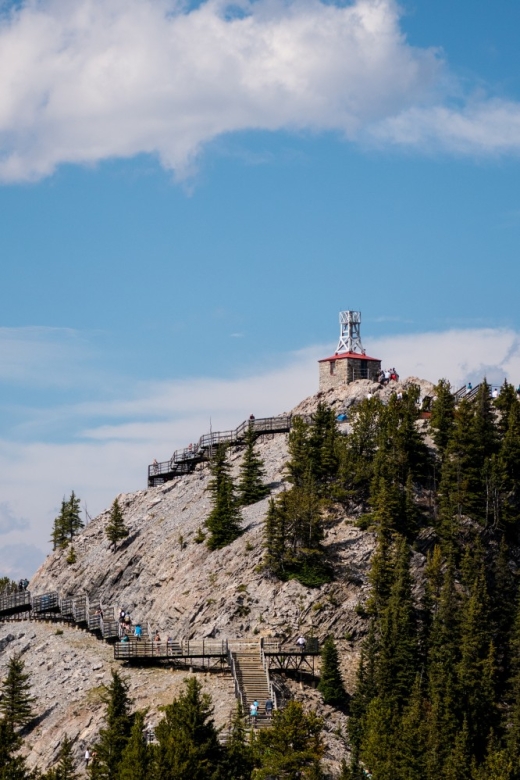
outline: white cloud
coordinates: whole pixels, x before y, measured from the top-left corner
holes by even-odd
[[[177,0],[32,0],[0,16],[0,176],[5,182],[47,176],[59,163],[92,163],[112,157],[128,157],[141,153],[156,153],[165,167],[184,173],[203,144],[222,134],[248,129],[317,131],[335,129],[354,139],[366,124],[392,116],[429,98],[441,79],[442,63],[435,50],[413,48],[400,32],[398,5],[392,0],[358,0],[346,6],[325,5],[317,0],[240,0],[231,6],[221,0],[210,0],[191,10]],[[230,8],[243,10],[240,19]]]
[[[75,370],[79,362],[83,363],[91,351],[85,340],[79,333],[71,329],[35,326],[15,328],[0,327],[0,382],[25,383],[30,381],[33,387],[52,386],[71,386],[83,381],[84,377],[79,377]]]
[[[485,375],[490,383],[501,384],[506,379],[514,384],[520,382],[520,334],[510,329],[481,328],[483,329],[454,329],[442,332],[404,335],[377,339],[370,344],[370,353],[377,357],[381,357],[385,366],[395,366],[401,377],[416,376],[436,381],[441,378],[448,378],[453,386],[460,387],[467,381],[480,382]]]
[[[460,110],[443,106],[421,107],[413,107],[370,127],[369,133],[373,139],[381,143],[411,148],[447,151],[467,155],[495,155],[507,153],[518,153],[520,149],[520,103],[502,100],[491,99],[470,102]]]
[[[16,517],[9,502],[0,502],[0,534],[8,533],[16,529],[27,529],[29,526],[29,521],[24,518]]]
[[[186,445],[208,431],[211,419],[213,430],[233,429],[252,412],[258,417],[287,411],[318,388],[317,359],[331,353],[333,346],[329,344],[310,348],[287,356],[282,367],[227,380],[209,377],[146,383],[141,383],[130,398],[122,395],[116,401],[84,403],[52,410],[56,420],[65,417],[70,434],[69,440],[61,443],[45,442],[35,436],[31,442],[0,439],[0,496],[9,503],[10,516],[30,518],[30,529],[17,528],[5,529],[3,539],[6,546],[31,544],[25,567],[35,566],[34,547],[47,551],[52,521],[58,512],[61,498],[73,489],[88,505],[90,515],[94,515],[110,504],[116,494],[145,487],[147,466],[155,456],[159,460],[168,459],[175,448]],[[365,340],[367,352],[382,359],[384,365],[396,367],[402,377],[410,375],[435,380],[445,376],[457,387],[470,380],[476,384],[485,374],[492,383],[500,383],[506,378],[517,385],[520,380],[520,334],[511,329],[454,329],[438,333],[422,333]],[[16,563],[17,571],[23,569],[23,560]],[[0,577],[2,573],[2,554],[0,549]]]

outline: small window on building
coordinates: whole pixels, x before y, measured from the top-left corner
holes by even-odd
[[[334,375],[335,373],[336,361],[330,361],[329,365],[330,367],[330,375]]]

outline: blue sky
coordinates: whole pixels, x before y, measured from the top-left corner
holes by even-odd
[[[0,219],[2,270],[0,308],[0,568],[14,574],[33,569],[45,554],[50,525],[64,493],[75,489],[95,514],[119,492],[143,487],[146,463],[199,436],[210,424],[233,426],[254,408],[256,414],[284,411],[316,388],[315,359],[335,347],[339,309],[361,309],[365,346],[404,371],[459,382],[483,375],[520,381],[518,291],[520,215],[520,6],[503,0],[474,2],[364,0],[338,5],[310,0],[196,4],[190,11],[169,0],[35,0],[27,4],[0,2]]]

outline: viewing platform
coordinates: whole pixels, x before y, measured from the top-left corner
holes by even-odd
[[[228,640],[217,641],[210,640],[155,641],[148,638],[139,640],[132,638],[127,642],[119,642],[114,645],[114,658],[118,660],[139,661],[147,659],[152,660],[177,661],[181,660],[190,661],[197,659],[216,659],[226,663],[228,655]]]

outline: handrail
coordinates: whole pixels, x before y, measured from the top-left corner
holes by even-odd
[[[282,415],[275,417],[270,417],[244,421],[234,430],[212,432],[202,435],[196,443],[186,448],[182,448],[175,451],[169,460],[149,465],[148,470],[148,476],[149,480],[167,473],[186,473],[190,471],[192,466],[207,457],[207,451],[223,443],[232,444],[241,442],[250,428],[258,435],[270,433],[284,433],[290,430],[292,423],[293,415]],[[311,415],[299,415],[306,421],[311,419]]]
[[[245,714],[245,697],[243,692],[240,686],[236,669],[236,664],[234,654],[229,648],[228,651],[228,663],[230,667],[232,676],[234,683],[235,693],[235,697],[240,703],[243,711]]]
[[[260,655],[263,668],[266,675],[267,683],[270,697],[273,702],[274,709],[279,709],[278,693],[270,677],[270,672],[268,662],[264,652],[264,641],[262,637],[260,644]]]

